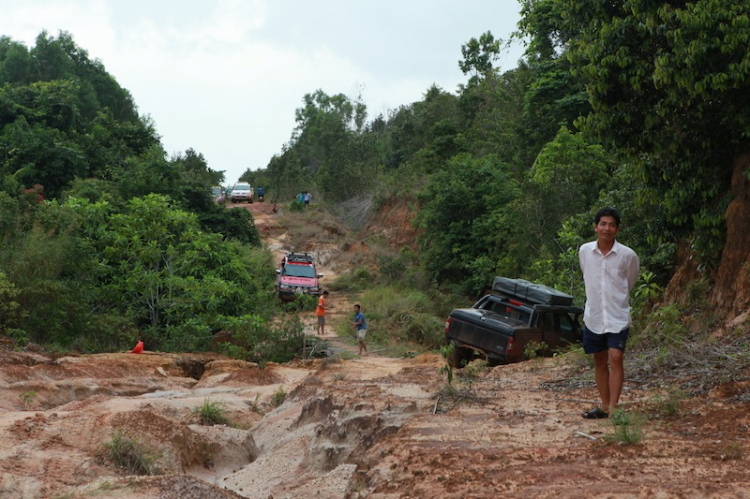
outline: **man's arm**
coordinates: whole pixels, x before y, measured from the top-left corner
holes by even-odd
[[[638,280],[639,275],[640,271],[640,263],[639,258],[633,250],[631,257],[629,258],[627,270],[628,291],[630,292],[635,286]]]

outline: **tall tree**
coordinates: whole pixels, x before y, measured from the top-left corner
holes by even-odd
[[[534,9],[548,8],[563,13],[560,29],[574,75],[584,78],[593,110],[584,125],[603,141],[641,159],[641,174],[657,195],[661,197],[668,219],[685,233],[693,233],[693,253],[709,267],[721,248],[716,243],[722,233],[725,204],[724,196],[732,183],[734,199],[726,212],[727,236],[721,256],[715,298],[717,305],[730,309],[743,308],[750,303],[750,289],[739,281],[744,279],[741,267],[750,257],[750,187],[747,181],[748,155],[750,151],[750,66],[747,49],[750,40],[750,0],[727,2],[721,0],[600,2],[596,0],[529,0]]]
[[[493,63],[498,59],[500,50],[500,40],[496,40],[489,30],[480,36],[478,40],[472,37],[466,44],[462,45],[461,50],[463,58],[459,63],[459,67],[465,75],[471,74],[468,84],[470,87],[478,84],[481,80],[494,72]]]

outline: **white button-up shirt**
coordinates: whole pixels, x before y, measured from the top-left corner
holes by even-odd
[[[579,259],[585,283],[586,299],[583,321],[590,331],[598,334],[609,333],[618,333],[631,325],[629,294],[637,282],[640,264],[638,256],[632,249],[615,241],[611,250],[604,256],[599,248],[596,240],[582,245],[579,250]]]

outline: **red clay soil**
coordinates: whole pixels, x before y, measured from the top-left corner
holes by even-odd
[[[610,420],[584,421],[579,414],[595,405],[597,397],[591,370],[571,355],[486,369],[468,368],[456,373],[452,387],[447,386],[443,360],[433,353],[410,358],[389,358],[374,353],[358,358],[353,340],[334,337],[337,324],[348,319],[348,297],[330,297],[335,309],[325,332],[333,358],[260,366],[211,354],[164,354],[147,351],[140,355],[125,353],[60,357],[13,349],[6,341],[0,345],[0,499],[39,498],[275,498],[623,498],[750,498],[748,373],[701,395],[665,404],[666,389],[682,380],[626,378],[622,407],[633,423],[628,429],[643,431],[640,441],[625,444]],[[134,443],[141,457],[150,457],[156,475],[144,476],[115,463],[107,447],[118,437]],[[284,236],[268,203],[249,205],[266,240]],[[230,424],[202,425],[199,410],[207,404],[222,408]],[[314,316],[303,315],[307,335],[315,336]]]

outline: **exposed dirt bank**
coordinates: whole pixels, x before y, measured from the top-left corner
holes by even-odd
[[[261,367],[211,354],[114,354],[56,357],[30,352],[16,352],[0,346],[0,498],[315,498],[440,498],[553,497],[652,498],[750,497],[747,380],[724,383],[703,397],[674,401],[674,414],[654,397],[666,395],[666,380],[626,378],[623,409],[653,416],[642,423],[643,441],[632,446],[605,442],[614,429],[608,422],[583,420],[579,415],[596,401],[592,374],[573,359],[555,358],[487,369],[455,381],[453,390],[447,390],[441,357],[429,353],[412,358],[342,355],[336,358]],[[103,447],[117,432],[145,443],[154,451],[161,474],[150,477],[131,476],[104,457]],[[284,228],[277,225],[268,203],[251,207],[265,240],[283,250]],[[194,410],[208,401],[222,404],[232,425],[202,426]],[[334,327],[329,327],[327,337],[337,351],[352,351],[354,344],[334,336]],[[330,321],[342,321],[348,306],[344,297],[332,297],[337,313]],[[312,317],[304,317],[309,334],[314,332]]]

